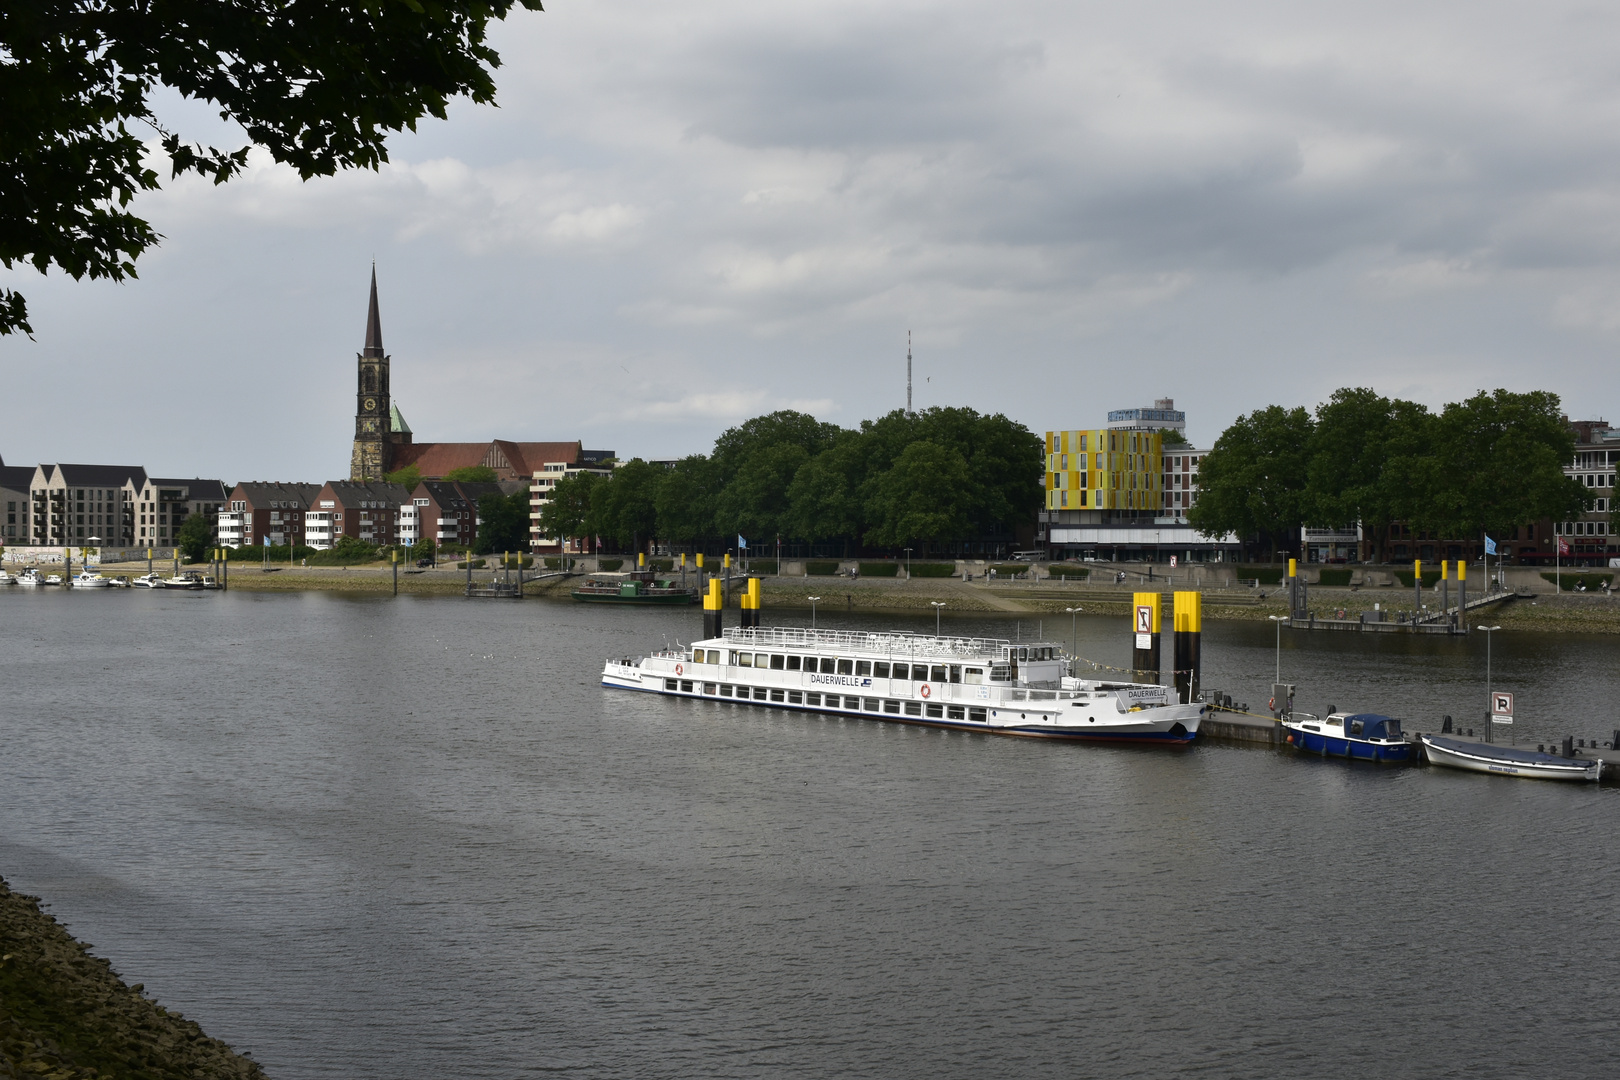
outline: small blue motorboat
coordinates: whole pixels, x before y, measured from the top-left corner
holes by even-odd
[[[1324,720],[1307,713],[1297,713],[1284,722],[1289,744],[1302,751],[1357,760],[1380,761],[1407,761],[1410,754],[1410,744],[1405,740],[1398,720],[1380,714],[1362,713],[1332,713]]]

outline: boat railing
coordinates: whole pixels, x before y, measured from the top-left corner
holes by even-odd
[[[833,650],[853,650],[925,657],[953,657],[988,660],[998,655],[1001,648],[1013,644],[1006,639],[923,636],[903,631],[867,632],[796,627],[730,627],[723,630],[723,639],[737,647],[770,648],[774,647]],[[1032,647],[1041,647],[1041,643],[1020,643]]]

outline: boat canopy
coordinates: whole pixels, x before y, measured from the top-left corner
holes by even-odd
[[[1347,736],[1371,739],[1401,739],[1402,733],[1399,720],[1379,714],[1352,714],[1344,717],[1344,730]]]

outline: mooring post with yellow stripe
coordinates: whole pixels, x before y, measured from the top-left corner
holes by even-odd
[[[716,577],[708,582],[708,589],[703,598],[703,634],[705,639],[714,639],[722,636],[723,602],[721,583]]]
[[[1133,661],[1138,677],[1149,676],[1154,684],[1159,683],[1160,655],[1160,631],[1162,598],[1159,592],[1138,592],[1133,595],[1132,630],[1134,640]]]
[[[1200,691],[1201,673],[1201,594],[1196,591],[1176,591],[1173,596],[1173,650],[1174,660],[1173,679],[1179,701],[1190,705]]]
[[[1422,587],[1421,572],[1422,563],[1419,559],[1414,561],[1414,577],[1415,599],[1414,621],[1420,615],[1422,608]]]
[[[760,626],[761,592],[761,584],[758,578],[750,577],[747,581],[747,587],[741,598],[741,618],[740,625],[744,627],[756,628]]]
[[[1449,601],[1450,584],[1449,579],[1449,560],[1441,560],[1441,596],[1442,600],[1441,611],[1449,617],[1450,606]]]
[[[1288,585],[1287,593],[1289,618],[1294,619],[1299,608],[1298,594],[1297,559],[1291,557],[1288,561],[1288,569],[1287,573]]]
[[[723,555],[723,571],[724,581],[723,600],[725,604],[729,605],[732,559],[731,554],[728,552]]]
[[[1466,560],[1459,559],[1456,564],[1458,591],[1459,596],[1457,620],[1453,627],[1460,626],[1463,633],[1468,633],[1468,624],[1466,588]]]

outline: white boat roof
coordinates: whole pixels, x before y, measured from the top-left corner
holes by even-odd
[[[990,662],[1000,659],[1007,648],[1051,650],[1049,655],[1054,658],[1062,654],[1062,646],[1047,642],[1014,642],[1008,639],[981,637],[948,637],[916,634],[902,631],[868,632],[787,627],[724,628],[722,639],[710,639],[738,649],[781,649],[845,655],[859,653],[877,656],[944,658]]]

